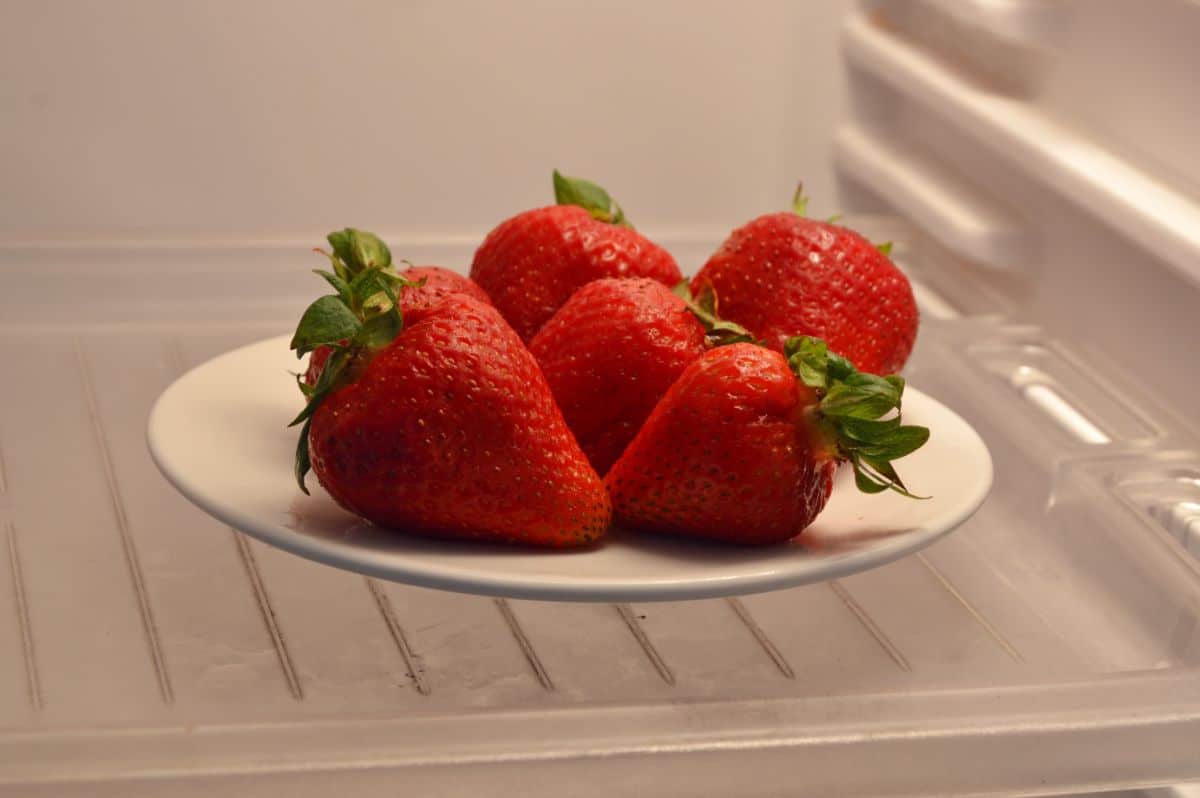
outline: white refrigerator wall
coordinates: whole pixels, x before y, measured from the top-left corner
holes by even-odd
[[[518,5],[482,2],[155,2],[134,0],[100,3],[11,0],[0,14],[0,116],[3,132],[0,162],[0,243],[69,241],[316,241],[326,231],[349,223],[410,239],[479,236],[515,210],[550,203],[550,168],[590,177],[609,187],[640,228],[662,235],[718,237],[740,220],[787,205],[797,178],[806,180],[816,213],[832,213],[837,207],[830,153],[835,122],[843,116],[844,80],[837,36],[851,3],[838,2],[525,2]]]
[[[871,209],[903,214],[945,245],[962,264],[955,279],[993,287],[1015,315],[1120,363],[1174,401],[1196,389],[1195,376],[1165,358],[1146,358],[1196,326],[1194,310],[1200,278],[1200,161],[1188,143],[1200,134],[1190,80],[1199,68],[1200,5],[1190,0],[1154,0],[1136,6],[1116,0],[755,0],[751,2],[407,2],[84,2],[9,0],[0,14],[0,131],[0,275],[9,279],[0,306],[12,321],[62,311],[128,316],[198,314],[198,300],[289,298],[296,307],[311,291],[293,279],[306,249],[330,229],[352,224],[381,232],[403,257],[465,269],[477,242],[500,218],[550,201],[549,169],[591,177],[609,187],[637,225],[675,252],[685,272],[693,272],[729,229],[758,214],[786,206],[797,179],[805,180],[814,215]],[[79,282],[80,268],[106,274],[103,285]]]

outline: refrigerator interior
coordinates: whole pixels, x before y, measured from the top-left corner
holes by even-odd
[[[11,144],[0,158],[5,184],[27,188],[0,198],[0,361],[6,365],[0,415],[0,794],[171,796],[422,792],[439,795],[1028,795],[1154,787],[1200,777],[1200,432],[1193,417],[1200,210],[1195,154],[1170,146],[1186,117],[1153,132],[1124,117],[1105,126],[1078,90],[1092,56],[1118,35],[1151,77],[1177,75],[1186,31],[1200,31],[1195,4],[1153,3],[1154,36],[1128,35],[1121,4],[1011,3],[755,4],[694,10],[681,2],[597,9],[532,6],[520,16],[492,7],[249,5],[239,26],[204,4],[69,6],[15,3],[2,33]],[[997,470],[992,496],[966,525],[926,551],[879,569],[823,584],[727,600],[621,605],[508,601],[387,584],[306,561],[242,537],[192,507],[157,474],[144,445],[145,420],[156,395],[188,368],[235,346],[287,331],[314,290],[312,247],[326,230],[348,223],[380,230],[398,255],[465,271],[481,235],[507,214],[548,201],[551,166],[604,181],[639,225],[693,271],[737,222],[783,206],[802,175],[818,215],[848,208],[847,224],[895,245],[894,257],[914,281],[923,323],[907,379],[963,415],[988,442]],[[607,36],[624,55],[582,59],[573,41]],[[1151,102],[1114,77],[1111,89],[1122,103]],[[54,58],[35,44],[53,32],[70,57]]]

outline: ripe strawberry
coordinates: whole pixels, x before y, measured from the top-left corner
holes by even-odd
[[[662,284],[649,278],[620,279],[606,278],[589,283],[576,291],[541,329],[530,342],[530,350],[537,359],[568,424],[596,471],[602,474],[615,462],[659,401],[688,364],[713,345],[751,339],[740,327],[718,321],[711,292],[697,301],[676,294]],[[679,286],[687,294],[686,283]]]
[[[482,289],[467,277],[447,269],[436,266],[411,266],[400,272],[400,276],[411,282],[410,286],[403,288],[399,294],[399,302],[402,313],[406,314],[419,308],[428,308],[450,295],[459,294],[470,296],[489,305],[490,300]],[[313,351],[303,379],[309,385],[315,385],[321,370],[332,351],[329,347],[322,346]]]
[[[405,279],[418,284],[403,291],[400,295],[400,304],[402,312],[406,314],[412,310],[431,307],[450,295],[456,294],[469,296],[485,304],[492,304],[486,292],[469,277],[439,266],[411,266],[398,273]]]
[[[853,466],[859,488],[870,493],[891,489],[910,496],[890,462],[921,447],[929,435],[926,427],[900,426],[900,416],[882,417],[899,408],[904,382],[899,376],[880,377],[855,371],[848,361],[831,353],[820,339],[797,337],[787,341],[787,355],[753,344],[739,343],[707,352],[685,369],[606,476],[618,523],[632,528],[747,544],[777,543],[796,536],[812,522],[828,500],[837,463],[847,459]]]
[[[491,232],[475,254],[470,276],[487,292],[496,307],[525,341],[529,339],[580,286],[603,277],[649,277],[671,287],[683,279],[671,255],[635,231],[625,218],[623,212],[602,188],[584,180],[565,177],[554,171],[554,183],[557,205],[526,211],[501,223]]]
[[[904,366],[915,342],[918,325],[918,312],[909,282],[888,257],[890,244],[878,248],[851,229],[803,217],[804,198],[798,191],[794,212],[764,215],[735,230],[692,280],[693,291],[711,283],[721,298],[723,315],[745,326],[779,351],[791,336],[810,335],[824,339],[832,350],[851,360],[860,370],[876,374],[896,373]]]
[[[349,230],[332,234],[335,295],[319,298],[304,314],[291,345],[301,355],[323,344],[332,350],[316,385],[306,390],[310,402],[293,423],[304,423],[297,451],[296,475],[302,489],[309,466],[336,502],[376,524],[425,535],[562,547],[586,544],[604,535],[612,511],[603,485],[568,430],[533,357],[495,309],[467,295],[450,295],[438,303],[416,308],[400,318],[395,290],[408,282],[390,270],[390,255],[384,245],[371,235]]]

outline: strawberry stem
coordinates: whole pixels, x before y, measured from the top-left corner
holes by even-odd
[[[306,406],[288,426],[303,424],[296,451],[295,474],[300,489],[307,494],[305,477],[311,466],[308,448],[308,434],[313,414],[323,401],[350,379],[350,365],[359,361],[361,355],[380,349],[392,341],[404,326],[398,298],[398,291],[421,284],[406,279],[395,272],[390,251],[384,242],[372,233],[347,228],[328,234],[327,239],[333,251],[316,250],[330,260],[332,271],[315,270],[337,293],[317,298],[304,312],[290,344],[299,359],[319,347],[329,347],[332,351],[322,368],[316,384],[305,390]]]
[[[792,203],[793,212],[797,215],[803,217],[807,216],[807,211],[808,197],[805,195],[803,182],[799,182],[793,196]]]
[[[910,498],[923,499],[908,490],[892,463],[916,450],[926,443],[930,433],[927,427],[902,424],[900,411],[905,382],[899,375],[879,376],[857,371],[848,360],[829,351],[824,340],[807,336],[788,338],[785,344],[785,353],[789,366],[800,381],[814,390],[819,400],[813,416],[822,436],[832,443],[837,459],[851,462],[857,487],[865,493],[878,493],[889,489]]]
[[[584,208],[594,219],[611,224],[632,229],[632,225],[627,219],[621,207],[611,197],[606,190],[587,179],[564,176],[556,168],[552,174],[556,203],[560,205],[573,205]]]
[[[693,296],[687,280],[683,280],[673,288],[673,293],[683,299],[689,309],[705,329],[708,342],[714,347],[742,342],[759,343],[747,329],[733,322],[721,319],[718,312],[718,298],[714,287],[707,280],[703,283],[699,296]]]

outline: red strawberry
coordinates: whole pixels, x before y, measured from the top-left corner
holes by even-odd
[[[743,329],[717,321],[711,295],[696,302],[681,297],[657,281],[646,278],[625,279],[605,278],[590,283],[576,291],[534,337],[529,348],[539,363],[568,424],[594,467],[601,475],[613,464],[683,369],[714,344],[750,339]]]
[[[409,266],[399,275],[415,284],[404,288],[399,294],[399,302],[402,313],[406,315],[413,310],[430,307],[448,296],[458,294],[469,296],[490,305],[490,300],[482,289],[466,276],[438,266]],[[313,350],[303,380],[310,386],[315,385],[321,371],[332,350],[323,346]]]
[[[819,339],[798,336],[787,343],[788,355],[742,342],[710,351],[689,365],[663,398],[606,477],[618,523],[632,528],[748,544],[780,542],[796,536],[816,518],[828,499],[836,466],[842,459],[852,462],[859,487],[868,493],[892,488],[910,496],[890,462],[918,448],[929,436],[925,427],[901,426],[899,415],[883,418],[900,405],[904,382],[897,376],[884,378],[855,371],[848,361],[827,351]]]
[[[710,283],[721,298],[723,316],[746,326],[770,346],[782,351],[785,340],[798,334],[823,338],[832,350],[851,360],[860,370],[876,374],[890,374],[902,369],[913,347],[918,329],[918,312],[909,282],[888,257],[889,244],[880,249],[851,229],[803,217],[803,197],[797,193],[796,212],[764,215],[735,230],[692,280],[693,291]]]
[[[493,303],[525,341],[530,340],[537,331],[580,286],[603,277],[649,277],[671,287],[683,279],[671,255],[632,229],[621,210],[603,189],[587,181],[564,177],[555,171],[554,180],[557,205],[531,210],[512,217],[494,229],[476,252],[470,275],[489,295]]]
[[[411,266],[400,272],[400,276],[419,285],[405,289],[400,295],[401,310],[406,314],[412,310],[431,307],[450,295],[462,295],[469,296],[485,304],[492,304],[489,297],[483,289],[468,277],[448,269],[436,266]]]
[[[315,387],[319,379],[321,373],[328,359],[334,350],[331,346],[322,345],[313,350],[310,355],[307,367],[302,377],[303,384],[309,387]],[[344,340],[337,343],[344,345],[350,343]]]
[[[404,279],[388,271],[386,247],[371,235],[374,259],[359,258],[351,247],[348,261],[335,254],[335,270],[350,293],[321,297],[306,311],[291,346],[300,354],[324,344],[332,350],[305,409],[294,423],[304,422],[295,467],[302,490],[309,465],[338,504],[377,524],[425,535],[560,547],[587,544],[604,534],[612,512],[608,496],[564,422],[534,358],[494,309],[469,296],[455,295],[400,316],[393,300]],[[370,235],[346,230],[330,238],[356,239]]]

